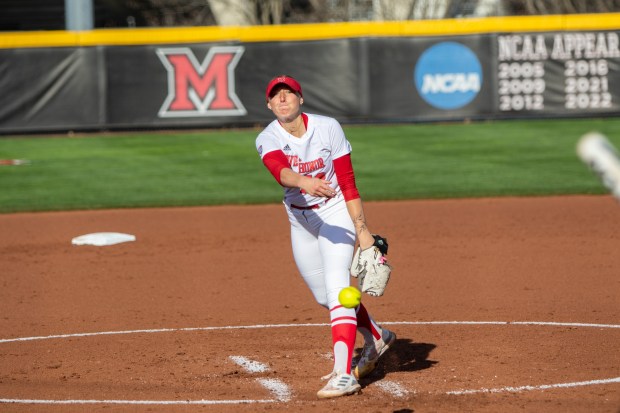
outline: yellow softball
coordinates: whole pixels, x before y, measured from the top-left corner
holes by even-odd
[[[355,308],[360,304],[361,300],[361,293],[356,287],[350,286],[342,289],[339,294],[338,298],[340,303],[343,307],[350,308]]]

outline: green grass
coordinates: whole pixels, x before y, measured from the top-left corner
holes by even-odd
[[[281,190],[260,162],[253,143],[259,130],[219,131],[201,132],[133,133],[124,135],[71,137],[0,137],[0,159],[27,159],[32,163],[22,166],[0,166],[0,212],[196,205],[274,203],[281,199]],[[576,142],[583,133],[593,130],[604,132],[615,145],[620,145],[620,119],[582,119],[576,120],[514,121],[448,124],[347,126],[344,130],[353,147],[353,159],[358,186],[365,200],[568,194],[599,194],[607,192],[596,176],[581,163],[575,153]]]

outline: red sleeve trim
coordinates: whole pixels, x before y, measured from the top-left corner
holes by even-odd
[[[276,150],[265,154],[262,160],[264,164],[280,185],[282,185],[280,174],[282,169],[291,167],[286,156],[281,150]]]
[[[350,154],[348,154],[333,160],[336,175],[340,188],[346,201],[361,198],[355,184],[355,178]]]

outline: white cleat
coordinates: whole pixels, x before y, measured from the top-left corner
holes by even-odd
[[[375,369],[380,357],[392,346],[396,339],[396,334],[386,329],[383,329],[383,337],[373,344],[365,345],[362,351],[362,354],[357,364],[354,369],[353,374],[358,380],[368,375]]]
[[[326,386],[317,392],[318,398],[322,399],[339,397],[353,394],[360,391],[361,387],[355,378],[352,374],[345,374],[335,371],[330,374],[322,378],[325,379],[330,379]]]

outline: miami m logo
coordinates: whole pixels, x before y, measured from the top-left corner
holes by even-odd
[[[159,48],[156,52],[167,71],[168,83],[168,94],[158,114],[159,117],[189,117],[212,116],[241,116],[248,113],[235,92],[235,83],[234,70],[245,49],[240,46],[212,47],[200,65],[190,48]]]

